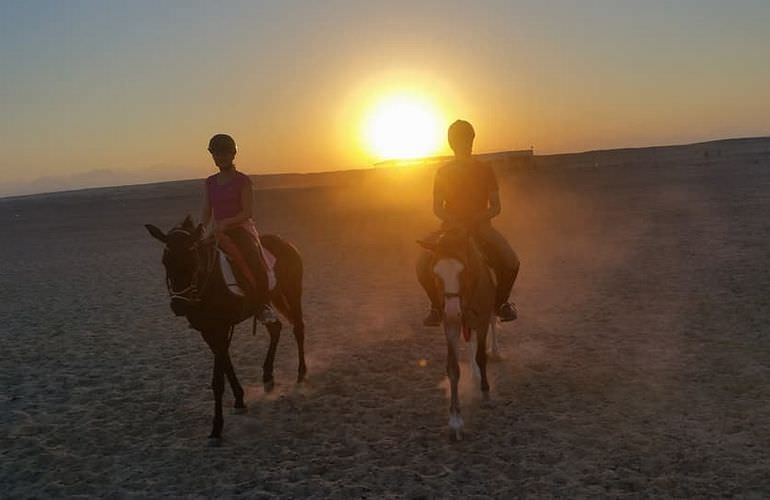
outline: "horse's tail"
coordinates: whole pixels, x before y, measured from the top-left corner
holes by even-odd
[[[282,283],[280,276],[278,279],[278,284],[274,292],[272,301],[277,310],[296,327],[304,323],[302,305],[302,283],[301,270],[299,274],[295,271],[292,276],[283,276],[284,280]]]
[[[288,320],[293,323],[291,311],[286,297],[282,290],[275,290],[272,295],[271,300],[272,304],[278,312]]]

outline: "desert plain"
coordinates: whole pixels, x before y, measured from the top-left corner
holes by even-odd
[[[321,174],[254,176],[257,225],[262,232],[279,234],[298,246],[305,263],[308,384],[295,385],[296,351],[289,329],[284,330],[276,361],[276,389],[267,394],[259,381],[268,336],[262,328],[252,337],[249,323],[237,326],[231,352],[250,407],[245,415],[226,414],[222,446],[206,445],[213,405],[210,387],[212,356],[198,334],[169,311],[159,244],[145,232],[146,222],[168,230],[189,213],[198,218],[202,180],[96,189],[0,199],[0,496],[4,498],[123,497],[333,498],[770,497],[770,138],[537,157],[529,162],[497,166],[504,213],[494,221],[519,254],[523,266],[513,294],[521,317],[500,330],[503,360],[489,365],[491,398],[484,399],[463,363],[460,398],[467,429],[462,442],[448,440],[443,330],[421,326],[428,305],[414,278],[415,240],[437,226],[430,209],[433,166],[384,168]]]

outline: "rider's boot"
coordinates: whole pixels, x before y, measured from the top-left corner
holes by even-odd
[[[518,316],[518,313],[515,304],[510,302],[506,302],[501,305],[498,310],[497,314],[501,322],[506,322],[515,320]]]
[[[432,307],[429,313],[425,318],[423,322],[423,326],[439,326],[441,323],[443,318],[443,314],[441,310],[437,308]]]

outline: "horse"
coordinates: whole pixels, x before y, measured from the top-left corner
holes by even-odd
[[[255,304],[247,298],[230,292],[220,266],[219,250],[213,238],[201,239],[203,228],[200,224],[196,226],[188,214],[183,222],[166,233],[150,223],[145,226],[150,235],[165,245],[162,261],[166,271],[166,281],[171,301],[171,309],[178,316],[186,316],[190,327],[198,331],[214,355],[212,384],[215,406],[210,439],[216,442],[221,440],[223,427],[222,402],[225,375],[229,382],[234,398],[235,413],[245,413],[244,391],[237,378],[229,354],[229,349],[235,325],[255,315]],[[302,304],[303,263],[298,250],[290,243],[275,235],[259,235],[262,246],[275,257],[275,285],[270,292],[271,303],[280,314],[291,323],[298,350],[298,370],[297,383],[303,383],[307,372],[304,351],[304,326]],[[270,343],[263,367],[263,383],[267,392],[274,387],[273,363],[282,327],[281,320],[265,324],[270,336]]]
[[[477,243],[469,232],[460,228],[452,228],[429,240],[418,240],[418,244],[431,253],[430,265],[443,303],[443,315],[442,322],[447,344],[447,373],[450,383],[451,394],[449,412],[449,428],[454,438],[459,440],[464,423],[460,410],[458,391],[458,384],[460,376],[459,355],[459,344],[461,335],[469,342],[474,340],[471,354],[474,377],[480,380],[481,392],[487,397],[490,389],[486,371],[488,359],[499,359],[496,335],[497,319],[494,315],[495,285],[490,269]],[[487,340],[491,341],[492,353],[487,352]],[[492,339],[488,339],[489,332]]]

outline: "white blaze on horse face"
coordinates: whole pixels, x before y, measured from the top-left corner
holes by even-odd
[[[460,291],[460,274],[464,268],[463,263],[456,259],[452,258],[444,258],[437,261],[433,269],[436,274],[441,278],[444,285],[444,293],[451,294],[458,294]]]
[[[451,258],[445,258],[437,261],[433,268],[434,272],[442,281],[444,289],[444,294],[452,295],[445,298],[444,315],[445,321],[459,321],[461,314],[461,310],[459,294],[461,289],[460,286],[460,273],[464,270],[464,265],[459,260]]]

